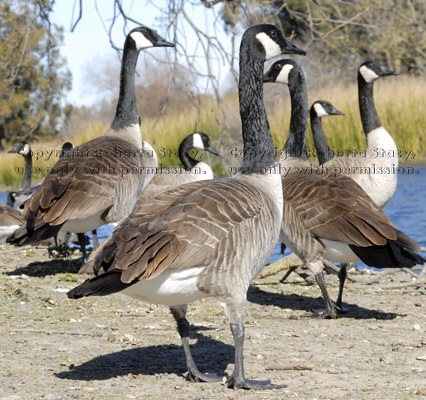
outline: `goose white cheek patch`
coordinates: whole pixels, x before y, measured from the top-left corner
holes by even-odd
[[[200,135],[198,134],[194,134],[193,137],[193,148],[202,149],[204,149],[204,147],[202,139]]]
[[[362,66],[359,70],[362,76],[367,83],[370,83],[374,81],[380,77],[373,71],[365,66]]]
[[[290,64],[286,64],[281,70],[276,80],[276,82],[282,83],[288,85],[288,81],[289,75],[290,72],[293,67],[294,66]]]
[[[135,41],[137,50],[139,51],[149,47],[153,47],[153,46],[152,42],[145,37],[141,32],[134,32],[129,36],[131,36],[134,41]]]
[[[21,155],[25,155],[29,154],[30,150],[30,148],[29,144],[25,144],[23,149],[19,152]]]
[[[269,59],[277,56],[281,54],[281,50],[280,46],[265,33],[261,32],[256,35],[257,40],[262,44],[265,50],[266,55],[266,59]]]
[[[327,116],[328,114],[320,103],[315,103],[314,105],[314,109],[318,117],[320,117]]]

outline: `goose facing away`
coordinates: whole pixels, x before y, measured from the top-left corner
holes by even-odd
[[[281,178],[276,170],[275,151],[264,108],[262,79],[265,60],[283,53],[305,53],[289,42],[274,25],[259,25],[249,28],[243,35],[240,50],[240,68],[239,95],[244,147],[244,154],[241,171],[231,178],[222,178],[185,184],[160,194],[148,202],[137,207],[89,259],[96,276],[86,281],[69,292],[68,297],[73,298],[95,295],[105,295],[117,292],[145,301],[168,305],[177,323],[185,354],[190,379],[194,381],[221,381],[220,377],[199,372],[191,355],[188,339],[189,324],[186,318],[186,304],[207,296],[214,296],[221,303],[229,320],[235,346],[235,369],[228,382],[231,388],[261,389],[277,387],[267,382],[250,381],[245,379],[243,365],[244,317],[247,305],[246,295],[250,282],[263,267],[272,252],[277,239],[281,222],[282,206]]]
[[[383,208],[391,199],[396,189],[397,181],[398,154],[396,145],[392,137],[381,124],[375,106],[373,95],[373,86],[375,81],[383,76],[397,75],[397,73],[375,61],[366,61],[358,68],[358,94],[360,115],[364,132],[366,136],[367,149],[365,155],[353,157],[338,157],[324,163],[324,167],[331,171],[350,171],[348,176],[356,181],[373,200],[379,208]]]
[[[93,230],[103,224],[120,220],[129,214],[146,183],[143,172],[147,160],[140,155],[144,151],[141,138],[140,119],[136,107],[135,84],[135,69],[140,50],[152,47],[169,47],[174,45],[164,40],[154,31],[146,27],[139,27],[130,31],[125,40],[120,77],[120,90],[116,113],[109,129],[104,134],[69,151],[54,166],[39,189],[25,206],[24,215],[26,223],[7,239],[9,243],[22,245],[53,236],[60,230],[82,233]]]
[[[178,154],[183,167],[163,167],[158,169],[156,174],[139,199],[137,205],[162,192],[182,184],[193,182],[200,180],[206,180],[213,179],[213,172],[210,166],[205,162],[196,160],[189,155],[190,149],[197,149],[207,151],[217,156],[220,155],[213,146],[208,135],[202,132],[194,132],[186,137],[180,144]]]
[[[265,75],[264,82],[276,82],[288,84],[291,98],[291,109],[290,132],[284,148],[292,156],[281,162],[282,169],[291,168],[286,176],[282,175],[283,201],[284,205],[280,238],[303,262],[313,273],[321,289],[326,305],[325,318],[336,318],[338,314],[329,296],[324,282],[322,257],[330,261],[346,263],[362,260],[367,265],[379,268],[398,268],[411,267],[425,261],[418,253],[421,249],[417,243],[395,227],[392,222],[355,181],[344,175],[314,172],[309,173],[309,163],[306,156],[307,104],[307,94],[305,78],[301,67],[292,60],[280,60],[275,63]]]
[[[331,152],[326,139],[324,133],[322,126],[322,122],[321,118],[327,116],[336,115],[340,115],[344,116],[345,114],[334,107],[331,102],[324,100],[317,100],[311,105],[310,112],[310,123],[315,147],[318,158],[319,164],[321,165],[333,158],[333,153]]]

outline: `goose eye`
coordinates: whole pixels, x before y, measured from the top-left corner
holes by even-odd
[[[270,32],[270,36],[273,38],[276,38],[277,36],[277,31],[273,30]]]
[[[282,68],[281,64],[276,64],[275,67],[276,70],[280,70]]]

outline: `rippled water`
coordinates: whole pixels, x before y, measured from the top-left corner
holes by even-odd
[[[414,166],[415,174],[399,174],[397,189],[391,201],[385,206],[384,211],[391,219],[400,230],[404,232],[422,245],[426,247],[426,209],[425,205],[426,191],[426,166]],[[97,229],[99,241],[105,240],[111,233],[114,227],[111,225],[105,225]],[[270,261],[273,261],[279,258],[280,245],[277,245],[274,253]],[[6,193],[0,193],[0,202],[6,203]],[[285,255],[291,252],[287,249]],[[363,267],[362,262],[357,265]],[[426,258],[426,253],[421,254]]]

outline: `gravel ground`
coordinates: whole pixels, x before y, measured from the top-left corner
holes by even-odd
[[[246,318],[245,365],[247,378],[269,379],[274,383],[287,385],[286,389],[261,391],[230,390],[223,384],[191,383],[185,380],[185,360],[173,319],[166,307],[141,303],[120,295],[70,301],[65,292],[87,278],[75,274],[79,267],[79,260],[49,261],[46,248],[15,248],[5,245],[0,247],[0,376],[0,400],[39,399],[322,399],[426,399],[426,285],[424,280],[417,285],[407,286],[414,278],[409,274],[398,272],[387,275],[379,282],[371,285],[347,282],[344,300],[349,312],[340,320],[322,320],[313,317],[312,310],[322,306],[319,288],[292,274],[284,285],[278,282],[281,274],[254,282],[247,294],[250,301]],[[219,304],[211,298],[189,305],[188,318],[192,325],[192,347],[194,357],[201,371],[233,373],[233,344],[228,322]],[[337,276],[327,276],[331,297],[337,297]]]

